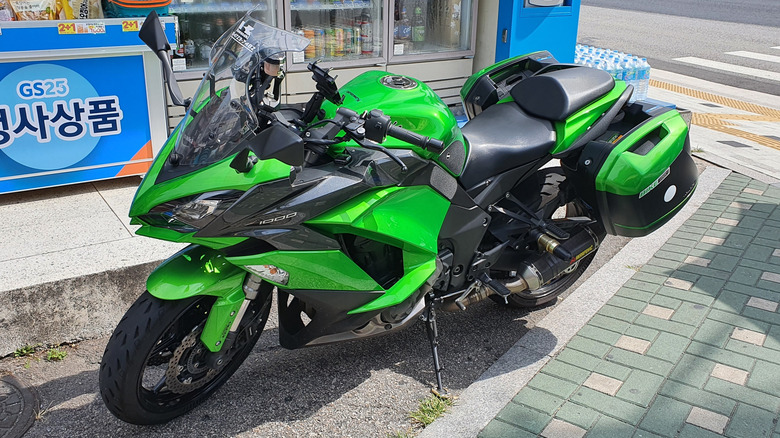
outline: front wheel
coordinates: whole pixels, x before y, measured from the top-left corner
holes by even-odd
[[[206,359],[209,351],[199,339],[215,297],[209,296],[198,296],[183,300],[169,301],[158,299],[147,292],[143,293],[129,309],[115,330],[107,345],[99,371],[100,391],[107,408],[121,420],[136,424],[154,424],[166,422],[193,409],[225,383],[249,354],[259,338],[270,311],[271,293],[260,294],[249,306],[242,321],[236,341],[226,355],[227,361],[220,369],[206,367]]]

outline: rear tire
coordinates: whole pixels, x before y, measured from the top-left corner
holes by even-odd
[[[534,290],[528,290],[510,295],[505,299],[498,295],[491,295],[490,298],[497,303],[508,305],[515,308],[526,308],[539,306],[554,300],[565,291],[580,278],[592,261],[598,249],[577,262],[577,264],[569,268],[570,272],[564,274],[541,288]],[[547,219],[570,217],[587,216],[586,208],[577,200],[566,203],[564,196],[560,189],[566,177],[555,168],[549,168],[544,176],[544,182],[539,193],[538,203],[536,207],[537,214]]]
[[[208,351],[199,338],[204,323],[215,300],[214,296],[198,296],[182,300],[168,301],[157,298],[145,291],[129,309],[115,330],[106,347],[99,373],[100,393],[108,409],[121,420],[135,424],[154,424],[166,422],[195,408],[226,382],[252,350],[262,332],[270,310],[271,293],[261,294],[248,308],[233,347],[227,354],[227,363],[218,370],[211,370],[204,364]]]

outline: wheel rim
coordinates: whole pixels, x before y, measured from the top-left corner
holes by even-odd
[[[209,369],[204,362],[210,352],[199,339],[215,297],[204,296],[192,302],[156,341],[147,358],[139,375],[138,388],[139,399],[146,409],[153,412],[166,412],[186,406],[214,390],[222,381],[221,377],[227,372],[232,358],[247,345],[251,337],[246,328],[254,325],[260,315],[260,305],[254,300],[247,311],[255,313],[250,323],[242,326],[235,343],[227,355],[226,364],[219,370]]]

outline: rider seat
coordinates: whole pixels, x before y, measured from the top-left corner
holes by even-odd
[[[550,152],[555,143],[556,136],[551,122],[530,116],[514,102],[506,102],[491,106],[463,126],[462,132],[469,144],[469,155],[466,166],[460,178],[464,188],[471,188],[491,177],[527,163],[540,159]]]

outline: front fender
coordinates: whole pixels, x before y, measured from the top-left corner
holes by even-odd
[[[155,269],[147,279],[147,290],[155,297],[165,300],[179,300],[199,295],[209,295],[221,297],[229,295],[237,289],[241,290],[246,271],[228,262],[220,252],[203,246],[191,245],[172,256]]]
[[[244,299],[243,284],[246,272],[227,261],[220,252],[203,246],[191,245],[172,256],[155,269],[147,280],[147,289],[155,297],[165,300],[180,300],[199,295],[210,295],[218,297],[211,309],[200,338],[210,351],[218,352],[223,344],[231,326]]]

